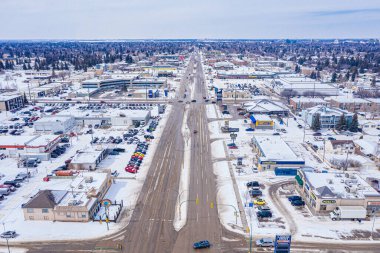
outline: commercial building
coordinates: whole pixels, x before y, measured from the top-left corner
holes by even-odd
[[[0,111],[9,111],[17,109],[22,108],[24,107],[26,102],[25,99],[24,95],[23,95],[16,93],[11,93],[8,92],[0,94]]]
[[[370,214],[373,209],[380,210],[380,194],[356,173],[318,173],[313,171],[299,169],[296,178],[296,188],[310,209],[315,214],[326,214],[332,211],[338,206],[360,206],[366,208]]]
[[[320,116],[321,128],[324,129],[331,129],[335,128],[342,114],[344,116],[347,124],[350,125],[352,121],[353,117],[354,114],[347,111],[335,108],[319,105],[317,106],[313,107],[302,111],[302,118],[306,120],[307,124],[311,126],[313,121],[313,117],[314,119],[318,113]]]
[[[93,79],[87,80],[82,82],[81,87],[84,89],[94,89],[98,90],[116,88],[134,88],[138,89],[143,88],[155,88],[157,89],[162,87],[166,87],[167,85],[166,79],[160,78],[141,78],[137,75],[128,75],[123,76],[111,77],[107,77],[104,79]]]
[[[69,168],[75,170],[95,170],[98,164],[105,158],[107,154],[105,149],[99,148],[101,149],[88,149],[80,151],[78,151],[72,159],[69,165]]]
[[[289,112],[289,109],[284,105],[280,102],[267,99],[260,99],[252,102],[245,103],[243,106],[245,110],[249,113],[257,115],[258,114],[276,115],[281,116],[287,116]]]
[[[112,183],[110,173],[97,173],[85,172],[76,175],[69,179],[51,179],[51,180],[46,187],[50,187],[54,189],[39,190],[28,202],[22,205],[23,212],[25,220],[63,221],[66,222],[89,222],[100,208],[99,202],[102,200]],[[56,183],[55,180],[59,180],[59,184]],[[69,192],[67,188],[72,188]],[[59,185],[58,187],[54,185]]]
[[[60,135],[36,135],[32,136],[24,135],[26,136],[21,135],[19,136],[0,136],[0,151],[5,154],[11,157],[28,158],[39,158],[42,160],[48,160],[50,157],[51,150],[52,151],[60,141]]]
[[[267,86],[272,89],[278,94],[281,94],[285,91],[290,91],[300,96],[337,96],[339,93],[339,89],[331,84],[327,83],[323,83],[306,77],[298,76],[284,76],[265,83]]]
[[[345,110],[352,112],[366,112],[370,110],[371,106],[371,102],[367,100],[359,98],[349,98],[342,96],[338,96],[340,97],[332,97],[330,100],[330,106]]]
[[[53,133],[55,132],[62,131],[64,134],[74,128],[75,124],[75,118],[71,116],[53,116],[51,117],[45,117],[40,119],[35,122],[34,123],[34,128],[36,132],[49,132]]]
[[[290,168],[288,169],[298,168],[305,165],[305,161],[301,158],[296,155],[293,151],[285,142],[280,136],[270,135],[253,135],[252,142],[254,150],[257,154],[258,165],[258,169],[262,171],[267,170],[273,170],[276,168]]]
[[[274,127],[274,121],[268,115],[258,114],[256,115],[252,115],[250,116],[251,124],[252,128],[257,129],[273,129]]]
[[[295,98],[290,98],[290,107],[291,107],[293,111],[299,111],[305,109],[306,109],[319,105],[328,106],[329,104],[330,103],[321,98],[302,97],[293,97]]]

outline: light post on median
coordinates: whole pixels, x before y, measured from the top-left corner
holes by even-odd
[[[235,206],[227,204],[222,204],[217,203],[217,205],[224,206],[226,206],[233,207],[235,211],[234,213],[235,215],[235,224],[237,225],[238,210],[237,209]]]

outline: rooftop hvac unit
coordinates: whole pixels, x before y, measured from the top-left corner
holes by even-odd
[[[93,177],[91,176],[87,176],[89,177],[85,177],[85,183],[92,183],[93,181]]]
[[[345,177],[348,178],[349,178],[349,173],[345,173]]]
[[[356,176],[353,174],[351,174],[350,177],[352,179],[356,179]]]
[[[328,184],[333,184],[333,180],[331,179],[329,179],[327,180]]]

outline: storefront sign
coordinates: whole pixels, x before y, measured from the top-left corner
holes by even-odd
[[[311,197],[315,200],[316,200],[316,196],[311,192],[310,193]]]
[[[322,200],[322,203],[325,204],[332,204],[336,203],[336,200]]]

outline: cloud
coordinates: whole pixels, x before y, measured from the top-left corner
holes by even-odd
[[[355,14],[361,14],[376,13],[380,13],[380,8],[374,8],[376,9],[370,8],[372,9],[352,9],[338,10],[320,11],[316,11],[311,13],[312,15],[317,16],[337,16]]]

